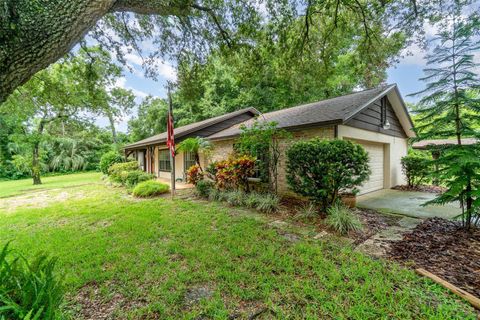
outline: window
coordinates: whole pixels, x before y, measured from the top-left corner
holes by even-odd
[[[195,158],[195,154],[192,152],[184,152],[184,170],[185,172],[192,166],[196,164]]]
[[[168,172],[170,172],[171,171],[170,154],[168,149],[161,149],[163,150],[159,150],[159,171]]]

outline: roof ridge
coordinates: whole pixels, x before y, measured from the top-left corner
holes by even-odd
[[[376,90],[380,89],[385,90],[389,87],[397,86],[396,85],[396,83],[391,83],[393,84],[389,84],[382,86],[378,86],[373,88],[361,90],[361,91],[354,92],[329,98],[315,101],[303,104],[281,109],[271,111],[266,113],[261,113],[264,115],[268,115],[287,110],[291,110],[293,109],[305,107],[322,102],[326,102],[332,100],[345,97],[352,95],[361,93],[369,91]]]

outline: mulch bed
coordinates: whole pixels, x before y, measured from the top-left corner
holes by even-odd
[[[394,187],[391,189],[402,191],[412,191],[421,192],[438,193],[442,193],[446,191],[447,190],[446,188],[441,186],[427,185],[412,186],[404,185],[398,185]]]
[[[413,266],[417,268],[421,267],[433,273],[455,285],[480,298],[480,228],[470,232],[463,230],[458,223],[439,218],[429,218],[415,228],[411,233],[405,234],[403,240],[392,243],[390,251],[388,253],[389,257],[400,262],[413,262]]]
[[[353,232],[349,234],[350,238],[354,239],[354,244],[357,245],[362,243],[375,234],[382,230],[386,229],[391,226],[398,224],[396,223],[403,217],[399,216],[381,214],[374,210],[361,208],[355,208],[354,211],[360,219],[363,226],[363,230],[359,232]]]

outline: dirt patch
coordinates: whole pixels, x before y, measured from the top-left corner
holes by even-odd
[[[428,185],[410,186],[406,185],[399,185],[394,187],[391,189],[402,191],[412,191],[419,192],[438,193],[442,193],[446,191],[447,189],[443,187],[440,186]]]
[[[107,299],[101,296],[101,287],[97,282],[93,281],[83,286],[79,291],[77,295],[73,300],[80,305],[80,309],[78,312],[78,318],[86,320],[97,320],[116,319],[116,310],[131,310],[144,306],[147,301],[132,301],[127,299],[121,294],[117,292]],[[109,292],[114,291],[110,289]]]
[[[441,277],[455,285],[473,294],[480,298],[480,230],[478,229],[472,232],[468,232],[462,229],[458,223],[439,218],[431,218],[426,220],[415,228],[411,232],[404,235],[402,240],[392,244],[388,254],[390,258],[403,263],[412,264],[416,268],[421,267]]]
[[[114,311],[122,306],[125,302],[125,298],[119,294],[115,294],[112,298],[107,301],[102,298],[100,292],[100,286],[95,282],[91,282],[82,287],[79,292],[76,298],[76,302],[80,304],[81,308],[79,314],[82,319],[89,320],[100,319],[98,320],[109,319],[113,319],[113,315]]]
[[[64,191],[55,193],[59,189],[52,189],[52,190],[36,192],[25,195],[18,196],[0,199],[0,210],[4,210],[8,213],[11,213],[15,211],[19,208],[44,208],[49,206],[50,204],[55,203],[64,202],[72,199],[76,200],[85,198],[85,194],[81,191],[75,192],[68,192]]]

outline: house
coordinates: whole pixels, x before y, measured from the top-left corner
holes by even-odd
[[[248,108],[184,126],[175,129],[175,138],[177,143],[189,137],[203,137],[211,141],[215,147],[211,159],[205,159],[201,154],[201,162],[204,166],[209,161],[225,159],[233,150],[235,140],[241,132],[241,125],[247,126],[257,119],[259,121],[276,122],[278,127],[290,131],[294,140],[318,137],[329,139],[347,139],[359,143],[368,151],[370,158],[371,175],[369,179],[360,189],[361,194],[395,186],[404,183],[400,161],[407,153],[407,139],[415,136],[411,119],[396,85],[392,84],[321,101],[262,114],[254,108]],[[171,169],[169,155],[166,145],[166,132],[125,146],[126,156],[133,154],[143,169],[160,177],[169,178]],[[184,179],[186,170],[195,162],[192,154],[177,154],[175,161],[176,170],[175,175],[176,179]],[[283,150],[278,169],[278,184],[280,192],[288,190],[286,180],[284,151],[288,146],[286,141],[281,146]]]

